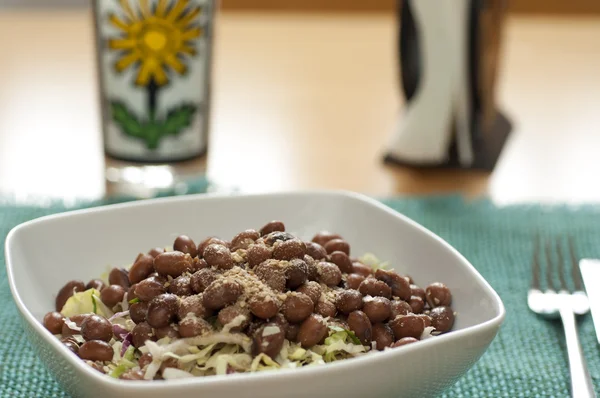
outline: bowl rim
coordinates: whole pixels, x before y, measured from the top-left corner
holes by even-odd
[[[274,379],[273,375],[278,375],[278,379],[308,378],[324,372],[371,365],[380,358],[388,358],[421,349],[427,345],[433,346],[449,344],[475,332],[480,333],[492,332],[497,333],[506,316],[506,311],[500,296],[477,270],[460,252],[439,236],[407,216],[393,209],[372,197],[360,193],[343,190],[288,190],[279,192],[257,193],[206,193],[146,199],[114,204],[101,205],[89,208],[72,210],[39,217],[19,224],[10,230],[5,241],[5,253],[7,277],[13,299],[21,315],[41,338],[64,356],[69,363],[74,366],[75,370],[107,388],[118,388],[124,392],[129,391],[141,392],[195,386],[213,387],[226,383],[230,385],[252,382],[262,382]],[[447,249],[470,269],[472,276],[476,279],[492,298],[497,314],[487,321],[429,339],[422,341],[418,344],[405,346],[400,349],[380,351],[362,356],[320,366],[289,369],[282,369],[252,373],[241,373],[179,379],[144,381],[130,380],[126,382],[108,376],[93,369],[70,351],[45,329],[25,305],[17,289],[14,277],[11,243],[22,230],[34,225],[60,219],[137,207],[147,207],[165,203],[175,203],[226,199],[224,200],[263,197],[277,198],[311,196],[327,196],[351,199],[371,205],[399,219],[432,238]]]

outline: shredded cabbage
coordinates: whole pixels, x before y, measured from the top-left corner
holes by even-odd
[[[122,358],[118,360],[113,359],[113,362],[116,362],[116,366],[109,374],[110,377],[118,378],[124,373],[130,369],[137,367],[134,356],[135,351],[135,347],[130,346],[126,351]],[[120,342],[117,342],[113,347],[116,356],[121,350],[114,347],[118,344],[120,345]]]
[[[94,313],[109,318],[113,316],[113,312],[100,300],[100,292],[93,288],[92,288],[82,292],[77,292],[69,298],[61,310],[61,314],[66,317],[70,317],[81,314]]]
[[[386,261],[383,262],[378,259],[374,254],[370,253],[366,253],[366,254],[359,258],[360,262],[371,267],[374,271],[378,269],[382,269],[386,270],[390,268],[390,263]]]

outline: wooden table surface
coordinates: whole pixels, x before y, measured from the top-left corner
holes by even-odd
[[[600,202],[600,183],[600,18],[561,19],[510,17],[507,24],[498,93],[500,105],[516,125],[495,172],[421,171],[382,165],[383,148],[402,113],[396,62],[396,25],[392,14],[348,15],[223,13],[219,16],[216,43],[213,120],[207,167],[209,176],[220,184],[236,186],[247,192],[321,188],[348,189],[375,195],[397,195],[460,192],[470,196],[487,195],[500,204],[528,201]],[[32,195],[96,198],[105,194],[104,165],[97,100],[91,18],[88,11],[63,9],[50,11],[4,10],[0,13],[0,191],[22,198]]]

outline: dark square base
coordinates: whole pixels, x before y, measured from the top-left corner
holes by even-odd
[[[389,154],[384,155],[384,163],[407,167],[431,169],[462,169],[492,171],[494,168],[512,128],[510,121],[502,113],[498,113],[494,122],[493,122],[489,131],[481,131],[480,125],[477,122],[475,126],[473,145],[474,160],[473,164],[467,167],[460,164],[457,152],[456,141],[454,140],[451,145],[448,158],[445,162],[437,164],[425,164],[412,162],[397,158]]]

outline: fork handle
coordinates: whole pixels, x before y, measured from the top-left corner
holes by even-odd
[[[560,314],[564,329],[567,348],[569,365],[571,380],[571,390],[573,398],[596,398],[591,379],[584,356],[583,355],[578,336],[574,313],[570,307],[563,306],[560,310]]]

